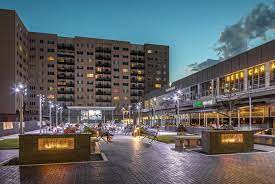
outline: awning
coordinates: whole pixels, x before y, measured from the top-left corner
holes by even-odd
[[[116,109],[116,107],[114,106],[110,107],[110,106],[103,107],[105,106],[68,106],[66,107],[70,110],[99,110],[112,111]]]

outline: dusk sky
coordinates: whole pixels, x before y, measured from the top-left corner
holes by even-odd
[[[214,48],[218,41],[221,33],[226,27],[236,23],[260,3],[264,3],[271,7],[272,0],[214,0],[210,1],[202,0],[136,0],[79,0],[75,1],[65,0],[0,0],[0,8],[5,9],[15,9],[29,30],[35,32],[47,32],[69,37],[78,36],[99,38],[114,39],[129,41],[135,43],[152,43],[170,45],[170,80],[174,81],[189,74],[187,66],[193,63],[205,61],[207,59],[218,59],[219,57]]]

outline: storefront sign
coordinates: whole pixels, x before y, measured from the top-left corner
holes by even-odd
[[[195,103],[194,101],[193,107],[203,107],[203,102],[201,101],[196,101]]]
[[[221,134],[221,143],[224,144],[240,143],[243,143],[243,134]]]
[[[175,86],[168,88],[164,91],[168,92],[174,90],[175,90]]]
[[[38,150],[61,150],[74,149],[74,138],[39,138],[38,141]]]
[[[210,106],[215,104],[215,100],[211,99],[212,100],[203,101],[203,106]]]

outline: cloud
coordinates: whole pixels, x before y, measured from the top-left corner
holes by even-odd
[[[249,47],[249,43],[255,39],[259,39],[265,41],[270,38],[268,34],[275,34],[275,1],[273,1],[273,7],[262,3],[258,4],[249,14],[242,18],[235,24],[226,27],[221,33],[219,38],[217,47],[215,49],[218,53],[223,59],[233,56],[248,49]]]
[[[208,59],[207,60],[200,63],[196,63],[198,62],[188,65],[188,70],[192,72],[196,72],[209,67],[218,63],[219,61],[220,60]]]

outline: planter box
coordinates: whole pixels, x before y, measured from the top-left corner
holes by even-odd
[[[253,150],[254,146],[254,135],[253,131],[245,131],[225,130],[210,130],[206,131],[202,131],[202,151],[208,154],[214,154],[231,153],[246,152],[250,152]]]
[[[85,161],[90,160],[91,150],[91,135],[89,134],[72,134],[52,135],[48,135],[42,134],[44,135],[34,134],[28,134],[24,135],[19,135],[19,160],[20,164],[34,164],[47,163],[66,162]]]

